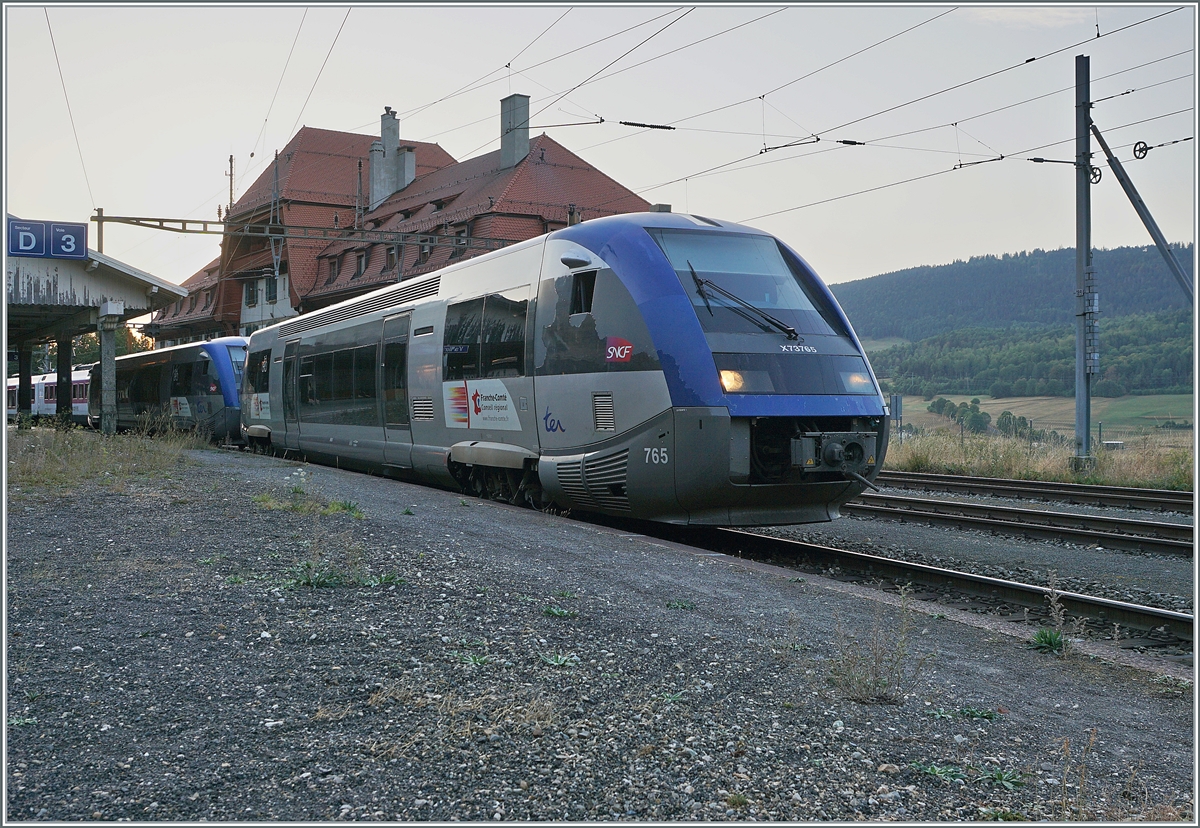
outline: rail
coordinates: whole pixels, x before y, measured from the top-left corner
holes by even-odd
[[[1125,508],[1180,512],[1190,514],[1194,512],[1194,492],[1154,489],[1131,488],[1054,482],[990,478],[893,471],[882,471],[875,482],[881,486],[937,491],[947,491],[1017,498],[1038,499]]]

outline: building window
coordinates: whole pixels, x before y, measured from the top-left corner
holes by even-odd
[[[325,284],[329,285],[335,282],[338,277],[338,259],[335,257],[329,260],[329,274]]]
[[[419,247],[419,254],[416,263],[418,265],[423,264],[429,260],[432,250],[432,243],[422,243]]]
[[[245,301],[245,305],[248,307],[254,307],[257,303],[257,282],[254,280],[247,280],[244,285]]]
[[[356,264],[355,271],[352,278],[356,279],[363,275],[366,271],[368,255],[366,251],[361,251],[356,254]]]
[[[205,292],[205,300],[204,304],[203,309],[206,310],[211,306],[214,290],[209,290]]]
[[[463,256],[467,249],[467,230],[465,227],[456,231],[454,244],[449,258],[457,258]]]
[[[199,298],[198,294],[191,294],[189,301],[189,305],[188,312],[190,313],[194,311],[196,307],[198,299]]]
[[[277,301],[278,287],[278,279],[273,275],[269,275],[264,280],[264,298],[266,302],[273,303]]]
[[[176,316],[181,312],[183,300],[181,298],[175,305],[174,310],[171,316]]]
[[[387,249],[386,258],[385,271],[391,271],[395,269],[397,265],[397,249],[394,245]]]

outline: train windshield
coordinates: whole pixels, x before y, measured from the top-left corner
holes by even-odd
[[[671,263],[690,298],[704,331],[712,333],[744,333],[789,336],[789,328],[800,334],[827,335],[843,334],[840,323],[820,298],[807,273],[793,268],[784,257],[775,239],[765,235],[738,233],[699,232],[648,228],[649,232]]]
[[[246,357],[246,348],[243,346],[228,346],[234,374],[234,385],[235,389],[240,389],[242,385],[243,375]]]

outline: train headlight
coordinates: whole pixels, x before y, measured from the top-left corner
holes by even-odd
[[[728,393],[736,392],[742,389],[744,384],[744,379],[741,372],[732,370],[722,370],[719,372],[722,388]]]
[[[841,378],[846,392],[859,394],[870,393],[874,390],[869,375],[863,372],[841,372]]]

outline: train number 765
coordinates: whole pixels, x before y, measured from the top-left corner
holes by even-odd
[[[645,462],[648,464],[667,464],[669,461],[668,450],[665,448],[645,448]]]

